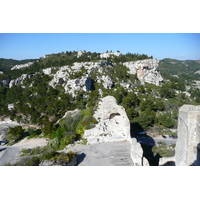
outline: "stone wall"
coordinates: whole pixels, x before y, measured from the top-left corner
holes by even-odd
[[[185,105],[180,108],[179,112],[178,125],[178,139],[176,144],[175,155],[175,160],[176,166],[184,166],[195,165],[199,165],[200,159],[199,161],[200,154],[199,156],[200,136],[200,106]]]

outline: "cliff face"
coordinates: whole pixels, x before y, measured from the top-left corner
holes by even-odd
[[[200,106],[185,105],[180,108],[179,112],[178,127],[178,138],[175,151],[175,160],[176,166],[200,165],[200,113]]]
[[[130,71],[128,72],[131,74],[137,74],[137,78],[141,81],[141,84],[144,84],[145,82],[154,84],[155,85],[160,85],[160,83],[164,80],[158,71],[158,66],[159,60],[155,59],[145,59],[147,60],[143,60],[127,62],[123,63],[124,66],[128,67]]]

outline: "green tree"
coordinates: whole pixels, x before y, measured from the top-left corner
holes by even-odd
[[[161,97],[166,98],[174,98],[175,96],[175,92],[174,91],[170,86],[170,84],[166,83],[164,83],[160,88],[159,92],[160,92]]]
[[[139,105],[139,101],[135,93],[133,91],[132,93],[128,93],[128,95],[127,96],[123,98],[122,102],[122,106],[126,108],[129,108],[133,106],[134,107],[138,105]]]
[[[18,126],[14,127],[13,128],[11,127],[9,128],[9,132],[8,133],[7,138],[9,141],[13,141],[14,140],[16,142],[22,139],[23,138],[23,134],[25,130],[25,129],[22,128],[22,126]]]
[[[174,122],[170,114],[165,114],[167,113],[163,114],[162,114],[158,116],[158,123],[168,128],[170,128],[174,126]]]
[[[147,130],[147,128],[154,125],[156,119],[156,115],[155,112],[149,109],[148,109],[144,111],[139,114],[139,117],[135,118],[134,121],[135,122],[136,122],[145,130]]]
[[[134,107],[130,107],[126,109],[126,113],[130,121],[130,122],[134,122],[134,119],[139,116],[139,112],[138,114],[137,109],[136,111]]]

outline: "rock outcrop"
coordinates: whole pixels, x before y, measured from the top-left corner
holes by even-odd
[[[127,140],[130,141],[130,123],[125,111],[125,109],[121,106],[117,105],[116,99],[112,96],[106,96],[99,101],[98,107],[93,116],[98,122],[94,128],[87,130],[85,130],[84,136],[87,140],[89,145],[90,144],[100,143],[107,142],[111,142]]]
[[[159,60],[155,59],[145,59],[147,60],[143,60],[127,62],[123,63],[123,65],[130,69],[129,73],[132,74],[137,74],[137,78],[140,80],[141,84],[145,84],[145,82],[150,83],[151,83],[158,86],[164,80],[158,71],[158,66]]]
[[[93,81],[97,82],[98,83],[102,83],[103,87],[106,89],[111,89],[113,85],[112,79],[111,79],[109,75],[102,75],[104,67],[104,66],[109,67],[111,67],[110,63],[106,61],[95,62],[79,62],[81,63],[76,62],[71,66],[64,66],[59,68],[55,74],[52,74],[52,70],[56,69],[54,68],[48,68],[43,70],[43,73],[54,76],[53,77],[53,78],[49,83],[50,86],[54,87],[57,85],[61,85],[64,87],[65,93],[70,93],[74,98],[76,91],[90,91],[92,86]],[[94,73],[98,74],[97,75],[95,79],[96,80],[92,80],[90,76]],[[73,78],[76,73],[80,73],[78,77],[77,78]]]
[[[143,156],[143,150],[140,143],[137,142],[136,138],[133,138],[131,141],[131,146],[130,155],[134,166],[149,166],[149,164],[148,160],[144,157]]]
[[[86,51],[78,51],[77,54],[77,58],[81,57],[85,52],[86,54]]]
[[[77,95],[75,95],[76,91],[89,91],[91,90],[92,82],[91,78],[89,76],[85,76],[80,78],[70,80],[70,78],[67,82],[64,88],[66,93],[72,94],[73,98],[75,96]]]
[[[15,66],[10,69],[12,70],[19,69],[28,67],[34,63],[32,62],[27,62],[29,63],[19,65],[15,65]]]
[[[118,51],[116,52],[112,53],[114,52],[107,52],[100,54],[100,58],[108,58],[112,56],[121,56],[122,54]]]
[[[176,166],[200,165],[200,113],[200,106],[185,105],[180,108],[179,112],[178,125],[178,139],[176,144],[175,153],[175,160]]]
[[[23,84],[26,79],[30,79],[33,75],[22,74],[22,76],[15,79],[11,80],[9,84],[9,88],[10,88],[15,85],[19,85]]]

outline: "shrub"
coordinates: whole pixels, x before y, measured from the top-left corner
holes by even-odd
[[[10,141],[14,140],[16,142],[22,139],[23,138],[23,134],[25,130],[26,129],[22,129],[22,126],[16,126],[12,128],[10,126],[9,131],[7,137],[8,140]]]
[[[48,150],[45,152],[40,156],[41,160],[49,160],[53,157],[54,157],[58,154],[60,154],[53,149],[49,149],[51,150]]]
[[[146,111],[140,113],[138,118],[137,116],[133,121],[134,122],[138,123],[144,130],[147,130],[148,127],[153,126],[155,122],[156,116],[155,112],[150,110],[151,109],[149,109],[145,110]]]
[[[27,132],[28,131],[29,138],[37,137],[43,132],[39,129],[31,128],[28,128]]]
[[[39,157],[32,157],[32,158],[28,160],[25,164],[25,166],[39,166],[40,162],[41,162]]]
[[[160,146],[154,146],[152,149],[152,151],[155,157],[158,153],[161,157],[170,157],[174,156],[175,152],[174,149],[171,149],[167,147],[169,146],[162,144],[158,145]]]

